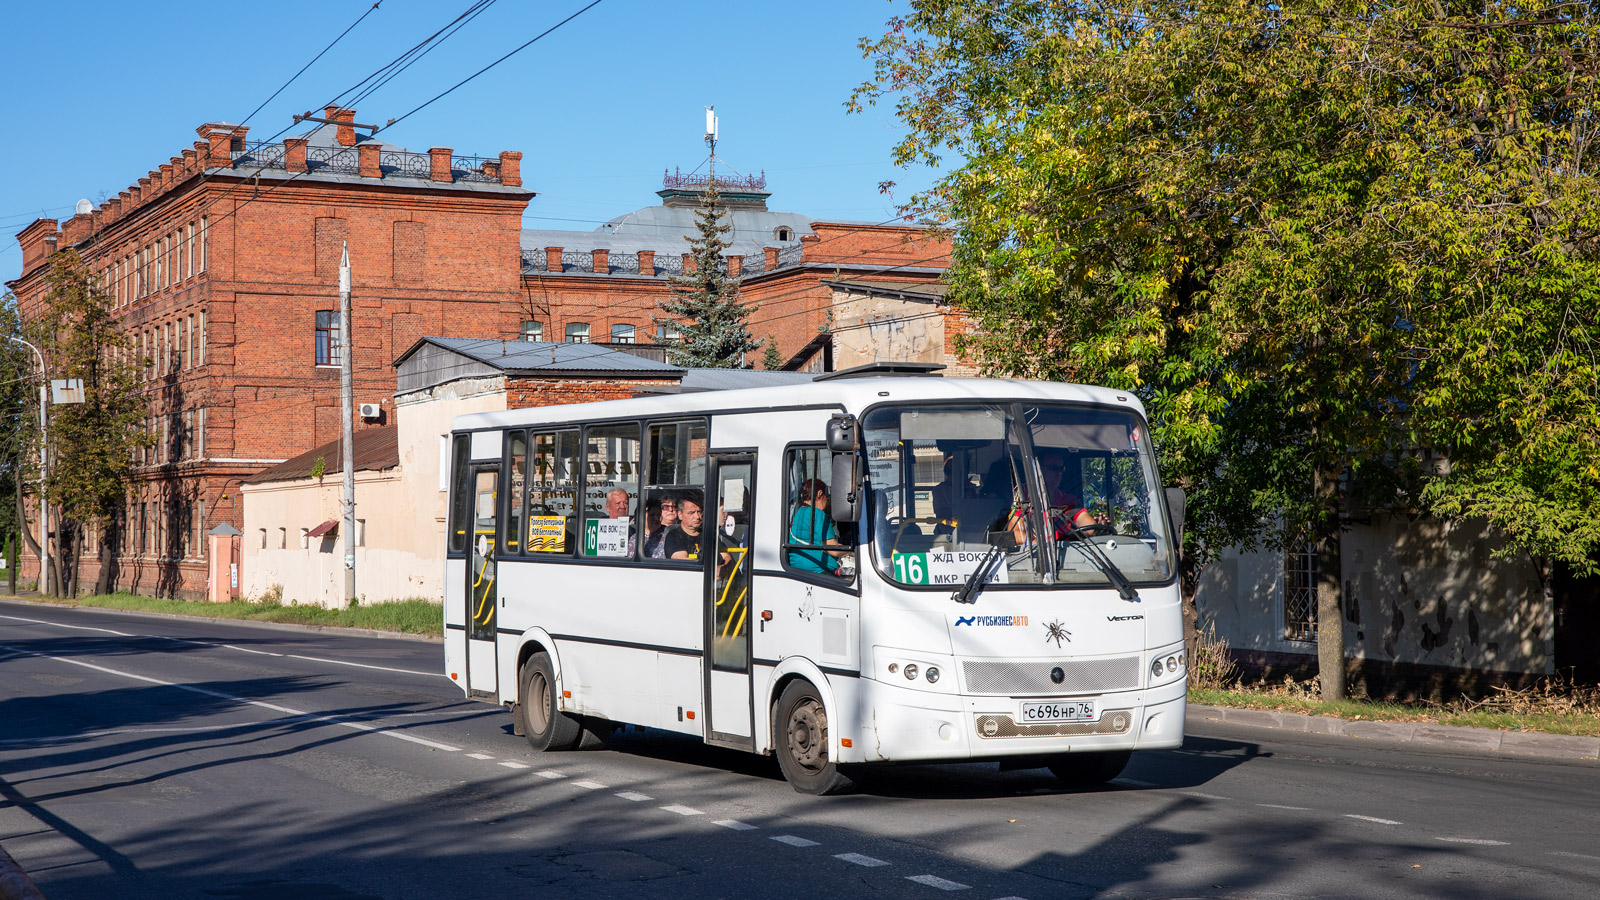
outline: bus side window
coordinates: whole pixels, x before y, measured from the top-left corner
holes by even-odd
[[[640,449],[640,426],[636,423],[589,426],[584,430],[584,514],[580,555],[591,558],[628,558],[636,555]]]
[[[783,558],[787,567],[800,572],[819,574],[833,574],[846,567],[843,561],[851,554],[840,552],[854,547],[853,532],[846,534],[833,522],[829,510],[832,501],[831,470],[831,452],[821,448],[796,448],[789,451],[785,459],[786,477],[785,532],[783,538]]]
[[[680,551],[691,545],[695,547],[695,557],[687,561],[680,558],[679,563],[698,565],[699,532],[692,536],[684,531],[684,512],[697,510],[703,526],[704,514],[703,508],[706,471],[707,427],[704,420],[652,423],[647,431],[643,495],[644,500],[643,539],[639,544],[639,559],[671,560],[669,546]]]
[[[448,527],[449,531],[448,547],[450,553],[465,553],[470,543],[467,519],[471,490],[469,470],[469,439],[467,435],[457,435],[453,440],[451,489],[452,497]]]
[[[526,553],[532,557],[572,557],[577,543],[577,465],[578,435],[576,431],[533,433],[529,441],[530,448],[526,510]]]
[[[522,528],[527,467],[527,435],[523,432],[513,432],[508,435],[506,443],[509,460],[509,479],[505,489],[507,513],[500,545],[502,556],[514,556],[523,554],[523,533]]]

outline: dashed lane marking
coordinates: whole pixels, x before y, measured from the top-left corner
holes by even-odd
[[[1312,808],[1276,804],[1257,803],[1257,807],[1296,811],[1311,811]]]
[[[1578,853],[1562,851],[1551,851],[1551,855],[1562,857],[1579,859],[1600,862],[1600,856],[1589,855]]]
[[[772,840],[792,846],[799,847],[807,847],[818,846],[818,842],[792,835],[781,835],[770,838]]]
[[[872,867],[885,866],[890,864],[885,861],[857,853],[845,853],[841,854],[836,854],[834,858],[857,865],[867,867]]]
[[[661,807],[661,809],[678,814],[682,816],[698,816],[703,814],[700,810],[685,806],[679,805],[668,805]]]
[[[566,777],[564,773],[553,770],[542,770],[534,773],[543,778],[553,780],[562,779]]]
[[[608,786],[597,782],[584,780],[572,782],[575,786],[591,790],[604,789]]]
[[[751,825],[737,820],[729,819],[723,820],[714,820],[713,824],[733,830],[738,831],[744,831],[757,830],[757,826]]]
[[[1160,785],[1153,783],[1130,778],[1120,777],[1111,780],[1109,783],[1125,786],[1149,788],[1157,787]]]
[[[929,874],[906,876],[908,880],[946,891],[954,891],[971,889],[969,885],[948,880]]]
[[[1223,801],[1232,799],[1228,797],[1195,791],[1183,791],[1179,793],[1186,795],[1211,800],[1216,800]]]
[[[1493,840],[1456,837],[1440,837],[1439,840],[1443,842],[1487,846],[1509,846],[1508,842]]]
[[[0,646],[0,650],[51,660],[137,681],[184,690],[231,702],[260,708],[314,722],[323,722],[352,730],[375,734],[450,752],[459,752],[461,748],[385,728],[352,721],[347,716],[317,714],[263,701],[244,698],[192,685],[173,682],[96,665],[82,660],[72,659],[8,647]]]
[[[526,764],[514,761],[503,761],[497,764],[501,766],[513,769],[526,769],[531,767]]]
[[[1400,825],[1404,823],[1398,821],[1355,814],[1346,814],[1345,817],[1384,825]]]
[[[478,753],[468,753],[466,757],[479,760],[486,760],[493,759],[493,755]]]
[[[615,794],[620,798],[635,802],[648,801],[654,799],[648,795],[631,791],[625,791]]]

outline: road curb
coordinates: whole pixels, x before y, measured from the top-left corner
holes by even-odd
[[[44,896],[26,873],[4,849],[0,846],[0,900],[45,900]]]
[[[1341,718],[1276,711],[1207,706],[1189,704],[1186,713],[1192,718],[1235,725],[1322,734],[1524,756],[1555,758],[1600,763],[1600,737],[1575,736],[1420,723],[1346,720]]]

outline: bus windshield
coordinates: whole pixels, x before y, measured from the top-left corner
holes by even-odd
[[[1134,584],[1164,583],[1172,577],[1174,558],[1146,423],[1129,410],[1085,406],[997,403],[880,407],[866,414],[862,432],[869,474],[871,531],[876,566],[885,578],[904,585],[961,585],[997,545],[1006,558],[987,575],[987,587],[1029,584],[1104,586],[1116,580],[1108,564]]]

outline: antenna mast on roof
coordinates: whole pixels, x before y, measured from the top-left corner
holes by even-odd
[[[705,107],[706,117],[706,128],[704,138],[710,149],[708,189],[715,190],[715,148],[718,137],[718,119],[715,114],[714,105]]]

